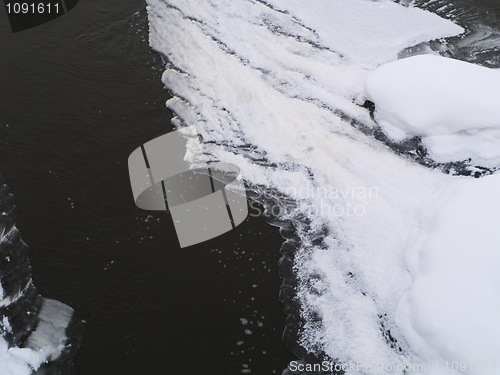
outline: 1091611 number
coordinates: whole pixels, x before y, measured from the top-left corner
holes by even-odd
[[[20,32],[49,22],[62,16],[75,7],[79,2],[79,0],[3,0],[11,28],[14,33]]]
[[[6,6],[8,14],[58,14],[64,12],[60,7],[59,3],[40,3],[36,4],[32,3],[25,3],[15,2],[13,3],[7,3]]]

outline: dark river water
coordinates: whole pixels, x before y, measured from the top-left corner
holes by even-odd
[[[135,207],[130,187],[127,163],[128,155],[140,145],[171,130],[170,115],[163,103],[169,98],[160,80],[163,67],[161,60],[149,47],[145,3],[139,0],[81,0],[79,5],[66,15],[50,23],[16,34],[10,32],[2,6],[0,30],[0,169],[15,196],[19,212],[17,225],[30,248],[34,282],[43,296],[60,300],[72,306],[84,324],[84,340],[77,364],[79,375],[177,374],[237,374],[248,369],[254,374],[280,373],[293,358],[281,342],[286,320],[278,296],[281,281],[278,270],[279,249],[283,241],[276,228],[269,226],[260,218],[251,218],[230,233],[200,245],[180,250],[170,217],[167,213],[147,212]]]
[[[60,300],[73,307],[84,326],[83,346],[77,361],[78,373],[84,375],[174,374],[179,375],[205,374],[226,375],[249,373],[263,375],[280,373],[294,357],[284,347],[282,337],[286,318],[278,298],[281,281],[278,270],[279,249],[283,241],[277,230],[258,218],[250,218],[235,230],[221,237],[193,247],[180,250],[169,214],[149,213],[135,207],[129,183],[127,160],[130,153],[140,145],[171,130],[170,115],[163,103],[169,98],[160,81],[163,66],[160,58],[149,48],[145,4],[142,0],[80,0],[80,4],[66,15],[50,23],[16,34],[11,34],[3,8],[0,14],[0,169],[15,196],[19,212],[17,225],[30,248],[34,282],[44,296]],[[483,4],[500,9],[499,0],[481,0]]]

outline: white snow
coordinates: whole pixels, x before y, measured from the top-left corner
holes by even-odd
[[[39,369],[42,364],[50,360],[55,360],[59,358],[67,342],[66,330],[73,316],[73,309],[61,302],[49,299],[43,299],[39,315],[39,320],[36,328],[27,339],[25,345],[27,346],[22,348],[16,347],[8,347],[8,344],[4,338],[0,336],[0,375],[29,375],[35,370]],[[5,316],[2,323],[8,330],[11,324]]]
[[[434,39],[438,36],[443,37],[454,36],[464,31],[461,27],[443,19],[436,15],[417,8],[405,8],[389,0],[376,1],[356,0],[337,0],[333,1],[315,0],[275,0],[270,2],[281,10],[287,11],[312,28],[318,34],[320,43],[350,59],[355,63],[362,66],[372,67],[381,63],[396,59],[403,46],[411,46]]]
[[[200,2],[193,0],[148,0],[151,46],[170,59],[162,80],[175,96],[166,105],[178,115],[173,122],[179,126],[195,125],[205,141],[205,152],[217,160],[238,165],[248,182],[278,190],[297,200],[297,207],[282,215],[296,223],[301,242],[294,268],[300,280],[299,296],[306,325],[300,343],[310,351],[320,350],[344,363],[362,361],[367,367],[352,369],[347,373],[386,374],[386,365],[409,366],[457,358],[468,350],[457,340],[457,352],[443,351],[446,334],[439,335],[428,318],[434,311],[423,309],[418,300],[427,294],[418,290],[421,271],[418,267],[428,256],[428,241],[450,233],[438,231],[439,209],[447,202],[453,207],[463,186],[477,186],[478,181],[444,175],[415,164],[395,154],[384,145],[354,128],[345,116],[357,120],[368,128],[375,126],[367,111],[356,104],[365,100],[365,79],[377,65],[396,59],[400,51],[416,43],[460,33],[461,28],[429,13],[383,1],[358,0],[314,1],[283,0],[253,1],[241,0]],[[462,322],[463,315],[447,323],[457,331],[478,321]],[[330,231],[322,247],[313,241],[325,225]],[[302,227],[296,219],[304,213],[311,222],[311,227]],[[475,284],[475,272],[463,274],[465,285]],[[477,295],[473,301],[487,310],[489,301]],[[455,284],[443,285],[439,293],[454,293]],[[490,342],[479,340],[473,343],[478,352]],[[494,248],[497,237],[490,236],[484,239]],[[398,343],[391,346],[387,338],[388,332]],[[476,220],[486,221],[487,216],[475,215]],[[437,259],[435,277],[441,277]],[[489,337],[483,330],[474,337]],[[495,179],[479,180],[486,185]],[[312,316],[322,318],[319,324]],[[390,373],[403,374],[402,369]],[[196,159],[195,153],[186,156]]]
[[[465,160],[471,158],[473,162],[483,166],[500,166],[500,148],[498,144],[500,137],[500,70],[487,68],[461,61],[433,55],[420,55],[388,63],[378,68],[369,75],[366,85],[367,95],[376,105],[376,119],[387,135],[396,140],[401,140],[415,136],[421,136],[423,143],[428,149],[435,160],[444,162]]]
[[[34,351],[30,349],[22,348],[9,348],[7,343],[4,338],[0,338],[0,374],[5,375],[30,375],[32,371],[38,369],[45,360],[46,356],[44,353]]]
[[[500,370],[500,320],[500,233],[498,226],[500,219],[500,173],[477,180],[464,180],[446,196],[441,199],[440,205],[430,217],[428,223],[427,237],[418,251],[410,257],[409,265],[414,281],[409,291],[402,300],[400,308],[399,321],[405,335],[415,349],[431,358],[442,357],[441,370],[446,370],[445,361],[460,364],[467,374],[496,375]]]
[[[464,373],[494,374],[499,372],[500,325],[497,320],[500,315],[500,232],[497,227],[500,220],[500,174],[476,180],[466,180],[443,196],[437,209],[429,217],[428,228],[421,247],[409,257],[413,284],[402,300],[397,320],[406,338],[414,349],[430,358],[441,358],[440,372],[446,370],[446,360]],[[367,79],[367,95],[376,105],[376,119],[388,135],[397,140],[419,135],[434,157],[442,162],[469,159],[484,166],[498,166],[500,162],[500,71],[434,55],[421,55],[389,63],[375,70]]]

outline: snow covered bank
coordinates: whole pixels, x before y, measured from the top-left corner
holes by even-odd
[[[279,191],[296,200],[296,208],[286,213],[286,218],[296,224],[297,233],[302,242],[296,253],[294,269],[300,281],[297,293],[305,326],[300,338],[302,346],[311,352],[323,353],[344,363],[360,361],[373,365],[350,373],[387,374],[378,365],[411,366],[454,357],[442,352],[437,333],[427,334],[420,346],[413,338],[434,327],[414,328],[413,324],[422,324],[420,305],[403,302],[413,295],[413,281],[421,275],[414,265],[430,231],[429,220],[435,217],[437,209],[467,180],[445,175],[436,170],[429,170],[395,154],[384,145],[352,126],[353,118],[370,129],[375,126],[366,109],[355,103],[364,98],[366,76],[379,64],[396,59],[398,52],[413,44],[462,32],[455,24],[425,12],[384,1],[352,0],[302,2],[295,0],[248,1],[244,0],[201,2],[193,0],[148,0],[151,46],[169,59],[162,80],[175,96],[166,105],[178,115],[174,121],[177,126],[195,125],[204,140],[205,151],[213,159],[238,165],[249,182]],[[371,36],[388,37],[387,46],[382,46]],[[474,285],[474,279],[466,275],[468,285]],[[405,305],[409,319],[404,320]],[[304,216],[310,224],[304,225]]]
[[[376,104],[375,118],[387,135],[396,140],[402,140],[416,136],[420,136],[424,145],[435,160],[440,162],[459,161],[471,158],[474,164],[491,167],[500,166],[500,105],[500,70],[487,68],[465,62],[433,55],[422,55],[408,58],[383,65],[370,74],[366,82],[367,97]]]
[[[409,266],[414,280],[410,290],[402,300],[398,323],[403,327],[405,336],[417,351],[426,354],[427,358],[442,358],[440,370],[450,369],[452,363],[466,374],[497,374],[500,369],[500,325],[498,320],[500,313],[500,234],[498,227],[500,220],[500,173],[477,180],[464,179],[443,198],[434,213],[429,217],[427,235],[419,249],[410,256]]]

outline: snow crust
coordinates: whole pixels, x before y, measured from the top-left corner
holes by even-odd
[[[416,43],[461,33],[461,28],[432,14],[385,1],[349,0],[301,2],[297,0],[248,1],[244,0],[198,2],[194,0],[148,0],[151,46],[169,59],[162,81],[175,96],[166,103],[177,115],[173,122],[179,126],[196,125],[205,142],[205,152],[213,159],[238,165],[248,182],[281,192],[296,200],[296,206],[281,215],[296,224],[302,243],[296,254],[294,269],[300,281],[298,295],[306,324],[300,343],[311,352],[320,351],[343,363],[359,363],[345,372],[352,374],[439,373],[446,360],[462,357],[473,344],[477,353],[492,340],[462,343],[463,333],[449,336],[432,323],[442,316],[422,304],[429,295],[424,282],[427,258],[433,264],[432,275],[442,282],[439,294],[451,293],[455,309],[463,307],[454,285],[443,281],[439,259],[431,257],[433,242],[452,234],[436,225],[451,215],[439,211],[447,201],[450,209],[461,202],[460,191],[496,181],[496,177],[478,181],[444,175],[438,171],[425,168],[396,155],[384,145],[352,126],[353,119],[370,129],[375,126],[366,110],[357,105],[365,100],[365,79],[378,65],[396,59],[400,51]],[[487,327],[477,325],[477,319],[462,321],[467,316],[458,314],[447,322],[447,331]],[[494,287],[475,297],[476,307],[482,311],[488,309]],[[463,274],[462,285],[474,286],[480,263],[470,263],[471,271]],[[458,253],[457,258],[471,256],[472,247],[445,250]],[[487,235],[482,241],[494,247],[498,245],[497,236]],[[443,350],[455,338],[456,351]],[[495,281],[494,276],[488,273],[483,284]],[[325,226],[330,233],[318,244]],[[473,217],[483,223],[489,216],[477,215]],[[478,330],[476,337],[490,337],[486,332]],[[378,41],[381,34],[387,38],[387,45]],[[307,227],[300,219],[304,216],[311,222]],[[429,366],[436,361],[440,364],[435,370]],[[196,161],[196,155],[188,153],[187,158]],[[462,360],[475,360],[473,355]]]
[[[367,97],[376,104],[376,120],[391,138],[398,140],[419,136],[435,160],[443,162],[465,160],[471,158],[473,162],[483,166],[500,166],[500,150],[498,146],[500,138],[500,70],[487,68],[461,61],[433,55],[422,55],[411,57],[383,65],[370,74],[366,83]]]

